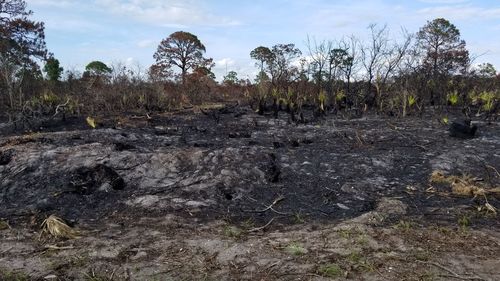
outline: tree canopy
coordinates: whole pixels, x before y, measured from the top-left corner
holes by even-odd
[[[157,50],[153,57],[156,61],[156,68],[158,73],[168,73],[173,67],[177,67],[180,69],[182,82],[184,85],[186,76],[189,72],[202,67],[209,69],[212,67],[212,59],[203,58],[206,51],[205,47],[195,34],[194,35],[188,32],[179,31],[172,34],[161,42],[157,49]]]
[[[60,78],[64,69],[61,66],[60,68],[60,64],[59,60],[58,60],[53,57],[51,57],[47,59],[47,60],[43,70],[47,75],[48,79],[51,81],[58,81]]]
[[[112,69],[110,68],[104,63],[100,61],[91,61],[85,68],[85,70],[89,72],[93,75],[103,75],[108,74],[112,72]]]
[[[470,60],[465,41],[460,38],[460,32],[456,26],[452,24],[447,20],[442,18],[437,18],[436,20],[430,21],[417,33],[418,45],[423,51],[423,67],[426,72],[433,76],[453,74],[459,72],[464,72]]]
[[[44,31],[44,26],[43,22],[36,22],[29,19],[33,12],[26,9],[26,2],[19,0],[0,0],[0,53],[3,62],[8,61],[11,63],[25,67],[38,68],[34,59],[44,59],[47,55]]]

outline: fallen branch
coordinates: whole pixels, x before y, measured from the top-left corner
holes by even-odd
[[[491,169],[495,171],[498,177],[500,177],[500,174],[498,170],[494,167],[490,165],[485,165],[486,167]]]
[[[253,212],[261,213],[265,212],[269,210],[272,210],[275,205],[281,201],[285,199],[285,197],[283,196],[279,196],[278,198],[274,200],[272,204],[265,208],[266,209],[260,210],[255,211]]]
[[[255,228],[248,230],[249,233],[257,232],[263,230],[271,224],[276,218],[272,218],[268,223],[263,226]]]
[[[47,250],[65,250],[74,249],[74,246],[62,246],[50,245],[46,245],[45,248]]]

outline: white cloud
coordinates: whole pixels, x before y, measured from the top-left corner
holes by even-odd
[[[138,41],[136,45],[141,48],[149,48],[154,47],[158,45],[158,42],[155,40],[145,39],[145,40]]]
[[[108,10],[115,15],[128,17],[146,23],[160,26],[173,27],[186,27],[192,25],[219,26],[238,25],[237,21],[221,16],[212,14],[203,7],[203,1],[195,0],[99,0],[94,3],[104,9]]]
[[[215,62],[217,67],[235,66],[235,61],[233,59],[229,58],[224,58]]]
[[[448,18],[452,20],[477,20],[500,19],[500,8],[487,9],[487,8],[476,7],[468,5],[466,6],[460,5],[458,6],[444,6],[428,8],[421,9],[417,13],[421,15],[425,15],[428,17],[444,17]]]
[[[60,7],[66,7],[71,6],[75,4],[77,4],[78,1],[65,0],[30,0],[28,4],[31,6],[31,5],[36,6],[41,6]]]

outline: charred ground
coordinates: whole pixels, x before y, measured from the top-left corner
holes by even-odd
[[[186,278],[245,279],[256,280],[329,278],[321,264],[336,264],[340,275],[331,277],[371,279],[417,280],[426,274],[439,278],[439,268],[432,266],[430,247],[435,242],[445,243],[443,253],[465,253],[464,263],[475,258],[466,254],[475,244],[487,247],[490,253],[500,248],[499,239],[488,231],[498,229],[500,222],[494,214],[482,207],[487,203],[500,209],[500,200],[495,196],[457,196],[446,185],[429,183],[429,179],[434,170],[455,176],[470,175],[486,190],[500,186],[499,124],[473,120],[478,127],[478,135],[472,139],[450,138],[446,126],[430,115],[400,119],[371,116],[355,119],[328,117],[317,119],[305,114],[306,124],[291,124],[285,114],[276,119],[255,114],[249,107],[222,107],[149,116],[99,117],[97,129],[90,129],[83,118],[71,118],[63,123],[54,121],[42,124],[39,132],[19,135],[4,126],[0,144],[0,217],[10,228],[3,231],[0,258],[9,271],[21,270],[34,279],[54,275],[61,279],[85,279],[91,270],[101,271],[108,264],[115,268],[116,275],[98,273],[116,279]],[[95,261],[55,268],[37,263],[27,257],[40,250],[48,241],[38,239],[40,221],[52,214],[64,218],[70,225],[88,232],[84,238],[70,242],[69,256],[93,257]],[[391,261],[382,258],[370,263],[370,271],[351,267],[363,260],[374,260],[380,249],[369,243],[390,244],[395,235],[411,248],[428,255],[415,270],[416,275],[407,275],[405,266],[391,272]],[[299,251],[299,259],[284,259],[266,251],[253,254],[248,243],[290,255],[287,251]],[[347,248],[330,257],[315,249],[321,243],[328,253],[328,240],[348,239],[334,248]],[[351,257],[349,240],[350,236],[367,239],[369,246],[354,251],[362,257]],[[473,272],[493,281],[499,275],[489,264]],[[203,265],[179,266],[175,261],[201,259]],[[227,242],[236,247],[234,256],[222,257],[223,249],[227,250]],[[291,268],[269,271],[269,265],[283,262]],[[99,252],[101,247],[111,243],[116,254]],[[44,261],[59,262],[62,254],[44,256]],[[154,266],[168,251],[170,263]],[[445,242],[446,237],[438,227],[451,232],[452,240]],[[326,230],[335,233],[336,237],[320,239]],[[420,246],[426,234],[436,241]],[[400,259],[409,258],[406,253],[398,256],[397,265],[405,264]],[[25,232],[19,240],[14,240],[14,233]],[[484,237],[470,243],[470,235]],[[303,243],[294,250],[287,249],[294,243]],[[237,266],[240,255],[249,257]],[[189,252],[171,252],[175,247]],[[145,256],[134,260],[140,251]]]

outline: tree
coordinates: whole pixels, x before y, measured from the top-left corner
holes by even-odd
[[[203,57],[206,50],[205,46],[201,42],[198,37],[190,33],[182,31],[179,31],[172,34],[161,42],[157,49],[157,50],[153,57],[156,61],[156,64],[159,69],[164,69],[160,72],[167,73],[174,65],[180,69],[181,73],[182,84],[185,85],[186,77],[190,70],[196,70],[197,68],[204,67],[208,69],[213,65],[212,59],[208,59]]]
[[[422,63],[422,70],[426,75],[429,82],[430,96],[431,105],[435,103],[435,97],[438,92],[442,102],[446,89],[443,82],[447,80],[452,75],[460,73],[465,73],[470,62],[469,53],[466,47],[465,41],[460,39],[460,32],[455,25],[451,24],[447,19],[439,18],[427,23],[417,34],[417,44],[423,54]]]
[[[233,71],[230,71],[223,79],[223,83],[227,85],[233,85],[238,83],[238,81],[237,72]]]
[[[266,47],[260,46],[251,51],[250,56],[251,58],[256,60],[258,61],[257,66],[260,67],[260,71],[264,73],[264,66],[265,64],[269,64],[273,59],[273,55],[272,51],[268,48]]]
[[[417,34],[418,44],[424,52],[424,58],[423,65],[425,69],[434,76],[441,74],[454,74],[458,72],[464,72],[469,62],[469,53],[466,49],[466,45],[465,41],[460,39],[460,32],[456,27],[447,20],[442,18],[438,18],[426,24]]]
[[[60,68],[60,64],[59,60],[58,60],[53,57],[51,57],[47,59],[47,60],[43,70],[47,75],[48,79],[51,81],[58,81],[61,76],[64,69],[61,66]]]
[[[302,54],[300,49],[296,48],[294,44],[278,44],[272,47],[273,58],[272,62],[268,64],[269,74],[270,72],[273,83],[276,82],[281,84],[282,88],[286,91],[288,87],[288,83],[293,75],[294,73],[298,72],[297,67],[292,65],[292,62],[296,59]]]
[[[1,75],[6,85],[10,103],[10,107],[14,109],[14,97],[15,87],[19,87],[22,83],[24,75],[29,70],[32,72],[39,71],[38,65],[35,60],[45,58],[47,54],[44,33],[44,24],[41,22],[36,22],[29,19],[33,12],[26,9],[26,2],[19,0],[0,0],[0,68]],[[19,103],[22,103],[22,95],[19,95]]]
[[[477,67],[478,75],[484,78],[493,78],[496,76],[497,72],[494,66],[490,63],[482,63]]]
[[[110,68],[104,63],[100,61],[91,61],[85,68],[86,72],[87,72],[92,75],[97,76],[101,76],[112,73],[112,69]]]

